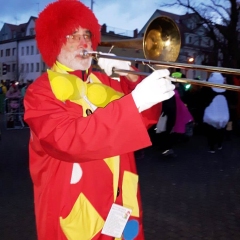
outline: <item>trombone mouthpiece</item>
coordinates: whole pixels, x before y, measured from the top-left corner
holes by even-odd
[[[89,57],[88,51],[87,50],[83,50],[81,51],[80,52],[80,56],[84,58]]]
[[[83,50],[80,52],[80,56],[84,58],[90,57],[94,54],[97,54],[99,52],[93,51]]]

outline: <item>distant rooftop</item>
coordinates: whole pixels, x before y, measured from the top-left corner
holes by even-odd
[[[134,30],[129,30],[117,28],[110,26],[106,25],[107,27],[107,31],[108,33],[112,32],[116,34],[129,37],[133,37],[134,33]]]

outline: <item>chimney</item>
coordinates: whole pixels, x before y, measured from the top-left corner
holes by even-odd
[[[134,36],[132,37],[137,38],[138,34],[138,29],[135,29],[134,32]]]
[[[104,34],[107,32],[107,28],[106,24],[103,24],[101,27],[101,33]]]

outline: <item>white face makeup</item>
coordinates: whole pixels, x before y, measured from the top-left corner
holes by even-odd
[[[91,66],[92,58],[91,56],[84,58],[80,55],[80,51],[87,50],[91,51],[92,49],[91,33],[86,29],[79,27],[73,34],[69,35],[66,36],[67,39],[66,44],[63,45],[57,59],[60,63],[74,70],[86,70]]]

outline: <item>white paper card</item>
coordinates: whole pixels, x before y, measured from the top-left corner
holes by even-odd
[[[106,235],[114,237],[119,238],[122,236],[123,231],[130,216],[132,211],[131,209],[121,206],[122,205],[113,204],[108,215],[105,223],[101,233]]]

